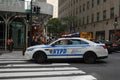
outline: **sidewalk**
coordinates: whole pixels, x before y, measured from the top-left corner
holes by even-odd
[[[8,53],[10,51],[2,51],[4,50],[0,51],[0,54],[4,53]]]
[[[0,58],[10,58],[14,59],[19,58],[20,59],[24,59],[24,56],[22,54],[24,53],[21,51],[11,51],[13,52],[5,51],[0,51]]]

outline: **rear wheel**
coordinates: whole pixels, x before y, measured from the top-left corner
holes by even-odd
[[[91,64],[95,63],[96,59],[96,55],[94,53],[90,52],[89,52],[85,54],[84,57],[84,62],[88,64]]]
[[[42,63],[46,61],[47,59],[47,58],[46,54],[40,51],[39,51],[35,53],[33,57],[35,62],[40,63]]]

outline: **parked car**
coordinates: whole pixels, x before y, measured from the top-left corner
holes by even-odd
[[[108,52],[106,47],[105,44],[98,44],[94,42],[81,38],[59,38],[59,39],[54,41],[51,43],[47,45],[39,45],[28,47],[25,52],[25,54],[26,58],[30,60],[30,59],[34,60],[34,61],[39,63],[40,62],[44,62],[48,59],[62,59],[77,58],[81,58],[83,59],[85,63],[93,63],[98,59],[103,59],[108,57]]]
[[[113,42],[109,41],[97,40],[93,40],[93,42],[101,44],[101,43],[106,45],[107,49],[109,54],[115,51],[116,51],[116,46],[113,45]]]
[[[114,43],[110,41],[106,41],[104,42],[107,47],[108,51],[109,54],[116,51],[116,47],[113,45]]]
[[[120,51],[120,42],[118,41],[117,41],[112,44],[112,45],[115,51]]]

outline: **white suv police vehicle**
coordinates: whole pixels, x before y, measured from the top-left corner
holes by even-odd
[[[59,38],[58,40],[54,41],[51,43],[47,45],[40,45],[32,46],[27,48],[24,54],[27,59],[32,60],[30,59],[34,60],[34,61],[39,63],[44,62],[48,59],[59,59],[57,58],[61,59],[76,58],[81,58],[83,59],[85,63],[93,63],[98,59],[103,59],[108,57],[108,52],[106,46],[103,44],[94,43],[94,42],[81,38]]]

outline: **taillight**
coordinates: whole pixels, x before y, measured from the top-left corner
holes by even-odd
[[[105,45],[102,46],[104,47],[102,48],[107,49],[107,46]]]
[[[116,44],[111,45],[115,47],[119,45]]]

